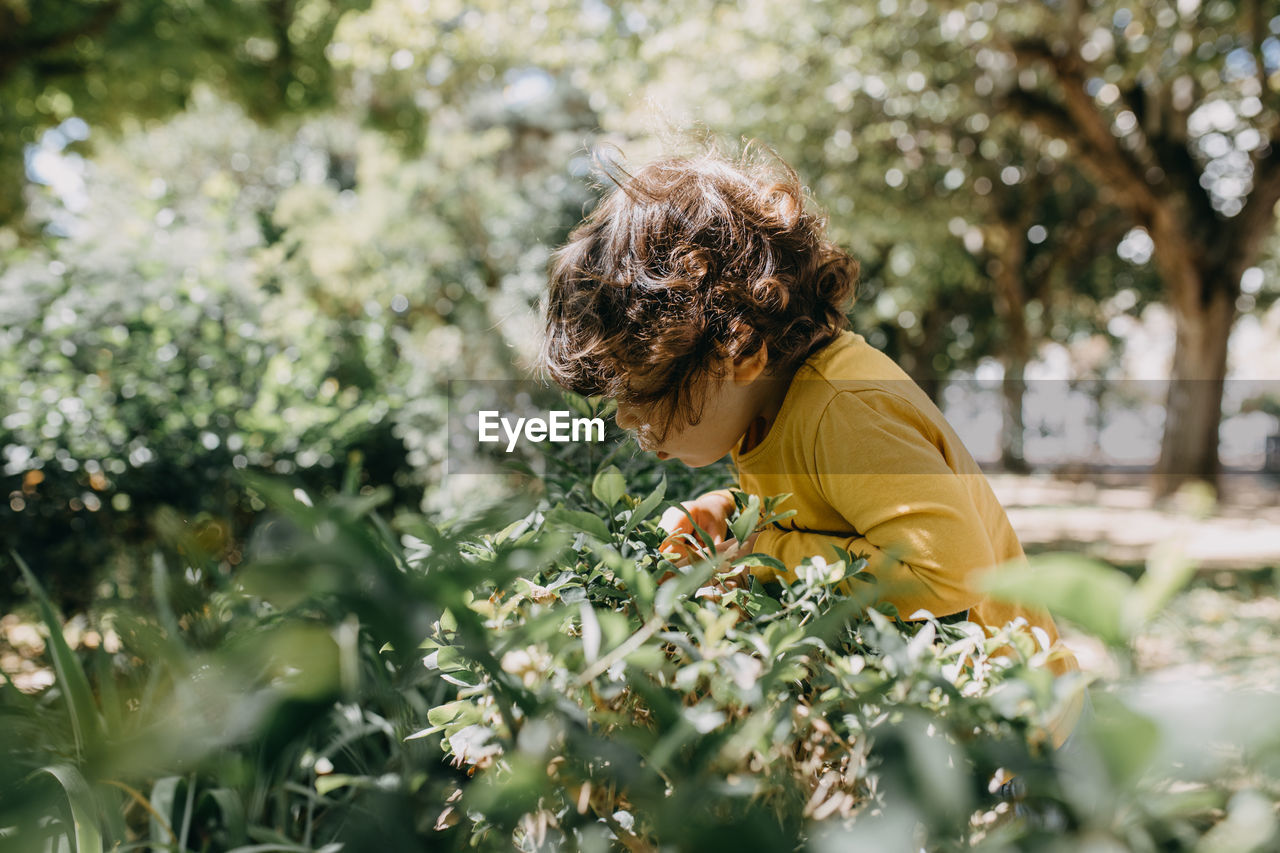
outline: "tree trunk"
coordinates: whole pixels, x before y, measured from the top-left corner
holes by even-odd
[[[934,359],[939,354],[943,330],[949,316],[935,305],[925,309],[920,320],[922,332],[919,344],[913,345],[908,334],[901,332],[899,348],[902,368],[941,409],[943,404],[941,396],[945,378],[934,365]]]
[[[1188,480],[1203,480],[1217,488],[1219,475],[1218,436],[1227,359],[1227,340],[1235,318],[1241,272],[1258,260],[1264,240],[1274,232],[1280,193],[1280,146],[1271,127],[1266,128],[1269,143],[1252,154],[1253,186],[1239,213],[1227,220],[1215,212],[1205,188],[1205,173],[1191,154],[1187,123],[1193,104],[1178,106],[1171,90],[1178,78],[1169,74],[1156,103],[1147,102],[1150,86],[1134,89],[1134,114],[1145,116],[1142,133],[1119,140],[1108,113],[1090,93],[1087,83],[1094,71],[1081,55],[1082,32],[1074,14],[1068,25],[1066,46],[1037,38],[1017,42],[1013,48],[1017,62],[1025,68],[1048,62],[1061,88],[1061,100],[1044,92],[1013,91],[1008,97],[1020,112],[1049,132],[1071,141],[1079,156],[1117,206],[1146,228],[1155,246],[1154,259],[1166,287],[1176,321],[1175,353],[1166,405],[1166,423],[1160,459],[1151,475],[1154,498],[1166,497]],[[1265,34],[1259,3],[1252,6],[1249,40],[1262,75],[1261,46]],[[1123,102],[1107,109],[1121,110]]]
[[[1173,362],[1165,409],[1166,417],[1161,455],[1153,474],[1152,488],[1155,498],[1167,497],[1189,480],[1202,480],[1217,489],[1220,466],[1218,452],[1221,409],[1227,364],[1227,341],[1236,317],[1235,288],[1230,282],[1203,282],[1209,294],[1207,304],[1196,299],[1189,303],[1175,300],[1176,337]]]
[[[934,359],[940,349],[940,343],[945,325],[949,318],[940,310],[926,310],[921,320],[925,341],[924,348],[920,355],[920,367],[917,378],[918,382],[935,404],[942,408],[943,401],[941,396],[945,378],[937,369],[934,363]]]
[[[1001,442],[1001,465],[1004,470],[1015,473],[1028,473],[1032,469],[1025,459],[1024,450],[1025,421],[1024,416],[1024,399],[1026,388],[1025,373],[1026,361],[1011,355],[1005,358],[1005,374],[1002,386],[1004,402],[1004,412]]]
[[[1026,228],[1024,222],[1011,222],[1002,227],[1000,252],[993,273],[996,295],[994,305],[1006,331],[1005,351],[1003,355],[1004,375],[1002,390],[1004,405],[1001,445],[1001,464],[1004,470],[1017,473],[1026,473],[1031,470],[1024,456],[1024,421],[1025,369],[1031,357],[1031,342],[1026,320],[1026,295],[1022,279],[1026,263]]]

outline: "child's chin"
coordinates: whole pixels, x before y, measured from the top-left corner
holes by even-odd
[[[714,459],[704,459],[696,457],[673,456],[669,458],[675,458],[686,466],[692,468],[699,468],[707,466],[718,460]]]
[[[687,466],[692,467],[700,467],[700,465],[685,458],[685,457],[664,451],[655,451],[655,456],[661,461],[666,461],[673,460],[678,461]]]

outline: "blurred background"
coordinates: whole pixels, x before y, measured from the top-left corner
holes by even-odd
[[[75,603],[127,589],[161,523],[189,525],[233,567],[240,538],[260,505],[234,486],[236,471],[271,471],[323,490],[357,453],[365,485],[392,485],[396,506],[448,511],[504,481],[450,482],[443,474],[446,381],[528,377],[547,256],[597,198],[592,153],[609,142],[633,165],[701,132],[730,143],[757,138],[795,166],[864,272],[851,323],[930,391],[995,478],[1005,503],[1109,509],[1091,520],[1033,511],[1014,514],[1028,545],[1076,540],[1102,547],[1119,535],[1137,550],[1162,536],[1159,514],[1128,518],[1191,480],[1209,484],[1225,512],[1241,507],[1233,535],[1204,530],[1216,560],[1226,538],[1241,542],[1251,568],[1277,564],[1276,474],[1280,473],[1280,362],[1275,205],[1280,196],[1280,149],[1271,145],[1280,111],[1280,11],[1263,2],[808,2],[599,2],[458,3],[417,0],[67,0],[2,0],[0,10],[0,429],[2,535]],[[2,553],[0,598],[11,596],[17,569]]]
[[[317,776],[359,772],[370,791],[404,770],[404,789],[438,806],[406,769],[440,764],[439,750],[403,736],[439,710],[457,679],[422,681],[412,651],[424,625],[472,605],[471,589],[419,579],[413,595],[377,540],[338,555],[296,547],[297,585],[354,601],[277,631],[280,611],[238,584],[254,555],[270,569],[291,547],[289,526],[266,524],[270,475],[295,499],[299,528],[369,512],[455,520],[495,505],[472,532],[499,530],[528,509],[513,494],[620,506],[666,477],[666,500],[724,484],[726,467],[695,472],[656,463],[629,447],[583,471],[552,459],[555,477],[447,474],[450,382],[528,380],[541,324],[537,312],[549,254],[593,205],[607,163],[637,164],[702,137],[767,144],[794,167],[863,271],[851,326],[895,359],[935,398],[989,474],[1028,552],[1069,550],[1154,573],[1151,600],[1173,594],[1185,571],[1196,576],[1157,620],[1126,623],[1124,652],[1069,634],[1087,672],[1118,678],[1139,674],[1221,677],[1230,686],[1275,691],[1280,597],[1280,6],[1264,0],[0,0],[0,682],[6,708],[27,708],[5,751],[8,778],[83,750],[76,708],[97,708],[47,657],[88,660],[109,730],[149,712],[169,722],[135,741],[115,736],[103,764],[77,764],[128,807],[132,835],[149,817],[218,814],[230,850],[239,800],[217,791],[241,789],[258,842],[311,844]],[[1251,850],[1230,835],[1238,814],[1254,815],[1258,850],[1276,837],[1274,798],[1235,803],[1217,845],[1195,849]],[[359,831],[401,831],[423,812],[371,813]],[[396,690],[385,689],[384,641],[401,637]],[[271,699],[237,699],[237,685],[269,683]],[[37,577],[66,618],[37,611]],[[1140,746],[1146,729],[1115,727],[1114,744]],[[1190,756],[1200,747],[1198,720],[1179,729]],[[587,510],[562,514],[560,523],[593,530]],[[433,546],[405,537],[416,558],[429,562]]]

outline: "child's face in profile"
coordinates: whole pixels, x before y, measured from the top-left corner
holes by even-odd
[[[660,428],[649,421],[652,410],[619,402],[615,419],[620,428],[635,432],[637,441],[643,449],[655,453],[661,459],[675,458],[693,468],[711,464],[731,452],[761,411],[762,401],[754,382],[740,382],[733,378],[706,380],[694,388],[694,398],[702,415],[697,424],[672,425],[665,436],[660,436]]]

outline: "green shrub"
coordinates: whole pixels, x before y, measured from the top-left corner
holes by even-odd
[[[1280,740],[1263,696],[1195,696],[1198,730],[1189,730],[1176,686],[1126,681],[1094,686],[1096,713],[1073,750],[1056,754],[1045,744],[1045,724],[1083,682],[1049,678],[1034,640],[1010,628],[992,638],[968,623],[899,622],[889,608],[866,607],[876,589],[851,555],[808,562],[789,586],[752,584],[717,598],[706,593],[714,578],[761,558],[675,568],[656,551],[666,486],[632,496],[620,471],[606,466],[564,500],[499,508],[446,528],[403,512],[389,525],[373,512],[389,495],[346,494],[318,504],[278,482],[253,480],[250,489],[277,513],[255,533],[249,566],[209,592],[194,572],[153,571],[155,610],[121,609],[99,620],[119,637],[119,650],[74,653],[60,641],[59,619],[43,604],[58,681],[33,697],[5,686],[0,832],[23,849],[53,849],[59,837],[80,836],[71,849],[311,850],[434,849],[913,849],[1070,850],[1088,843],[1133,850],[1264,849],[1276,839],[1274,810]],[[1043,566],[1034,583],[1076,603],[1074,618],[1108,628],[1117,655],[1186,575],[1172,562],[1135,583],[1100,565],[1079,561]],[[743,498],[736,524],[744,531],[773,515],[779,505]],[[1010,772],[1027,788],[1020,816],[991,789]],[[1026,577],[1009,581],[1026,598]],[[1009,642],[1013,657],[992,655]]]
[[[419,508],[425,488],[439,480],[448,379],[510,377],[516,369],[504,335],[524,341],[528,331],[508,316],[528,311],[562,207],[581,204],[576,191],[544,192],[541,180],[564,182],[565,140],[547,146],[520,187],[507,178],[510,134],[498,127],[482,135],[439,124],[426,148],[407,160],[349,120],[332,116],[274,129],[260,128],[233,107],[201,94],[190,112],[159,127],[100,142],[92,167],[85,168],[85,210],[64,209],[64,199],[49,190],[32,209],[50,224],[42,243],[5,245],[0,294],[5,310],[0,349],[0,537],[42,569],[55,600],[80,610],[96,598],[144,589],[156,513],[168,507],[203,531],[207,550],[221,550],[225,571],[239,562],[238,542],[261,508],[235,487],[235,470],[287,474],[319,496],[355,452],[364,481],[392,486],[396,507]],[[9,602],[17,569],[0,553],[0,602]],[[457,193],[463,175],[478,191]]]

